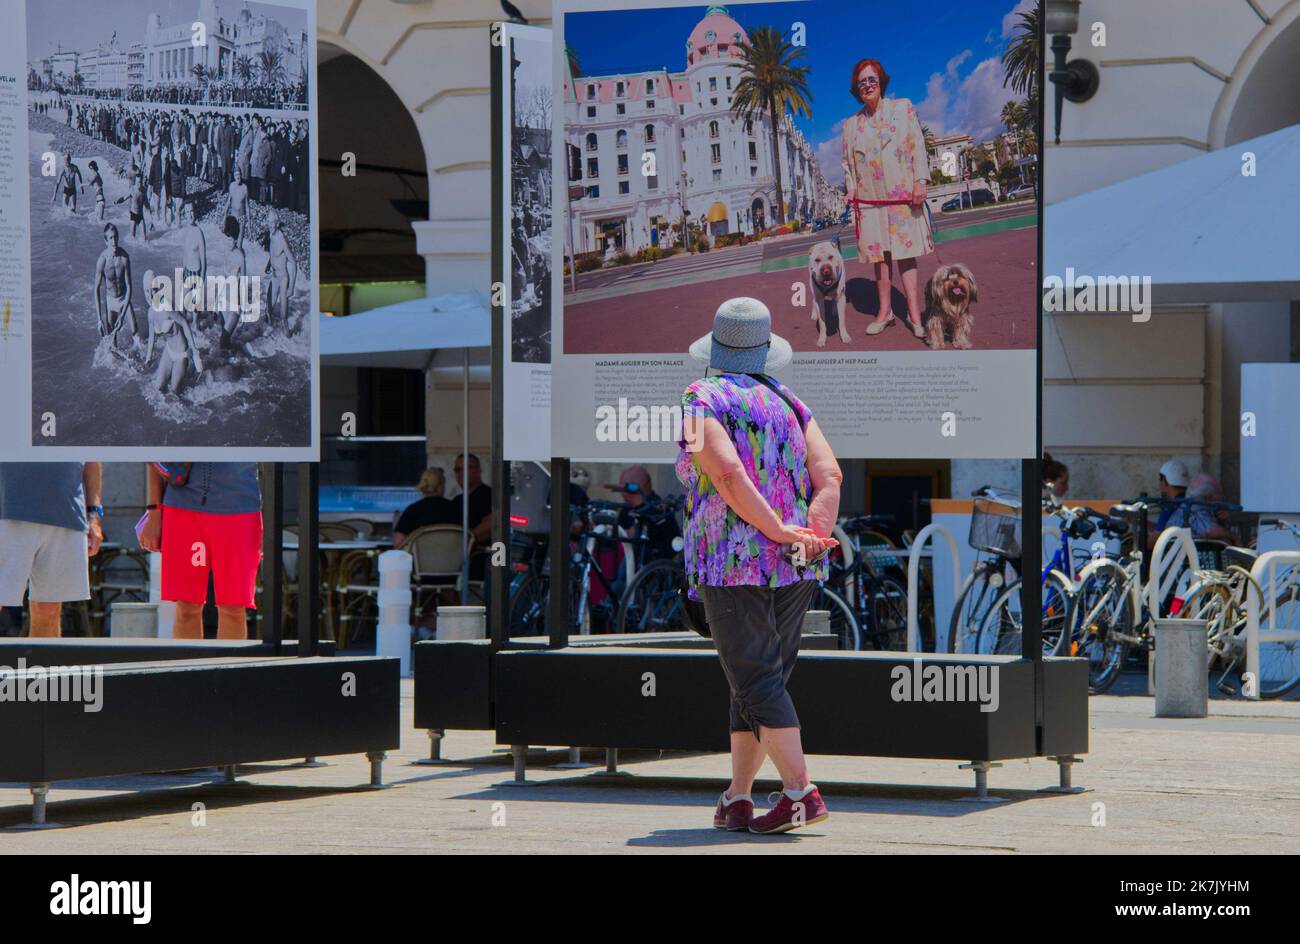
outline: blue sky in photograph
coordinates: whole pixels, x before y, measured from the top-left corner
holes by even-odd
[[[860,58],[880,59],[891,76],[889,97],[912,99],[924,124],[937,134],[964,132],[981,141],[1003,131],[999,114],[1004,103],[1016,96],[1002,86],[1004,75],[1000,57],[1019,20],[1015,13],[1031,8],[1035,0],[940,0],[936,2],[840,0],[798,0],[794,2],[726,4],[729,14],[746,29],[764,25],[780,27],[788,36],[793,22],[805,23],[807,40],[804,64],[811,67],[812,118],[797,121],[806,136],[817,148],[823,170],[834,183],[841,180],[838,138],[842,121],[861,107],[849,93],[849,71]],[[685,69],[685,42],[709,5],[696,6],[566,14],[564,26],[566,42],[576,50],[584,74],[597,75],[661,68],[676,72]]]

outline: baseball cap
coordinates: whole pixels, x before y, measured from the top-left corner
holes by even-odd
[[[1164,477],[1168,484],[1175,487],[1187,487],[1190,478],[1187,466],[1181,460],[1173,459],[1166,462],[1160,469],[1160,475]]]

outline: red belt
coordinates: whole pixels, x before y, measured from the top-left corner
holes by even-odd
[[[865,200],[850,198],[847,202],[854,208],[855,242],[860,242],[860,214],[857,206],[890,206],[911,205],[911,199]],[[937,260],[942,266],[942,260],[938,257],[937,244],[934,250]],[[923,201],[922,207],[926,206]]]

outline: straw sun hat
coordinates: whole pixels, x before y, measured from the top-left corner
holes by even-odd
[[[754,298],[739,297],[726,300],[720,305],[715,314],[712,332],[700,338],[690,345],[689,352],[694,359],[713,368],[731,373],[771,373],[789,364],[792,358],[792,350],[789,342],[771,332],[771,315],[765,304]]]

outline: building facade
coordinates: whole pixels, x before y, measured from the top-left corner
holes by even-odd
[[[686,39],[686,68],[679,73],[665,70],[596,76],[565,76],[564,114],[572,184],[582,187],[582,196],[571,201],[576,254],[634,252],[680,238],[683,221],[703,229],[713,238],[734,233],[756,234],[776,224],[776,182],[773,170],[770,121],[765,115],[746,120],[732,112],[734,89],[741,76],[741,44],[749,38],[723,6],[713,6]],[[807,220],[836,211],[834,194],[815,159],[814,150],[787,113],[778,122],[778,147],[787,220]]]
[[[1064,105],[1059,145],[1051,144],[1054,130],[1050,98],[1044,134],[1044,200],[1050,205],[1299,123],[1300,99],[1295,93],[1296,62],[1300,60],[1300,0],[1226,0],[1220,3],[1137,4],[1124,0],[1083,0],[1071,58],[1086,58],[1099,68],[1100,84],[1094,97],[1085,103]],[[1239,494],[1240,365],[1300,358],[1300,313],[1294,303],[1263,299],[1252,302],[1194,304],[1157,309],[1143,325],[1113,314],[1047,313],[1044,326],[1044,441],[1047,449],[1070,466],[1073,494],[1117,498],[1155,492],[1159,465],[1173,456],[1221,478],[1228,500]],[[1213,194],[1187,194],[1190,201],[1214,200]],[[1223,234],[1225,239],[1250,238],[1248,234]]]
[[[202,65],[210,79],[242,81],[241,62],[245,63],[253,82],[296,82],[306,65],[308,37],[305,32],[292,33],[274,18],[252,12],[244,3],[232,20],[219,15],[217,0],[199,0],[196,18],[166,26],[158,13],[148,15],[143,46],[143,79],[151,84],[190,83],[198,81],[193,68]],[[205,41],[196,44],[196,36]],[[274,74],[266,74],[269,66]]]

